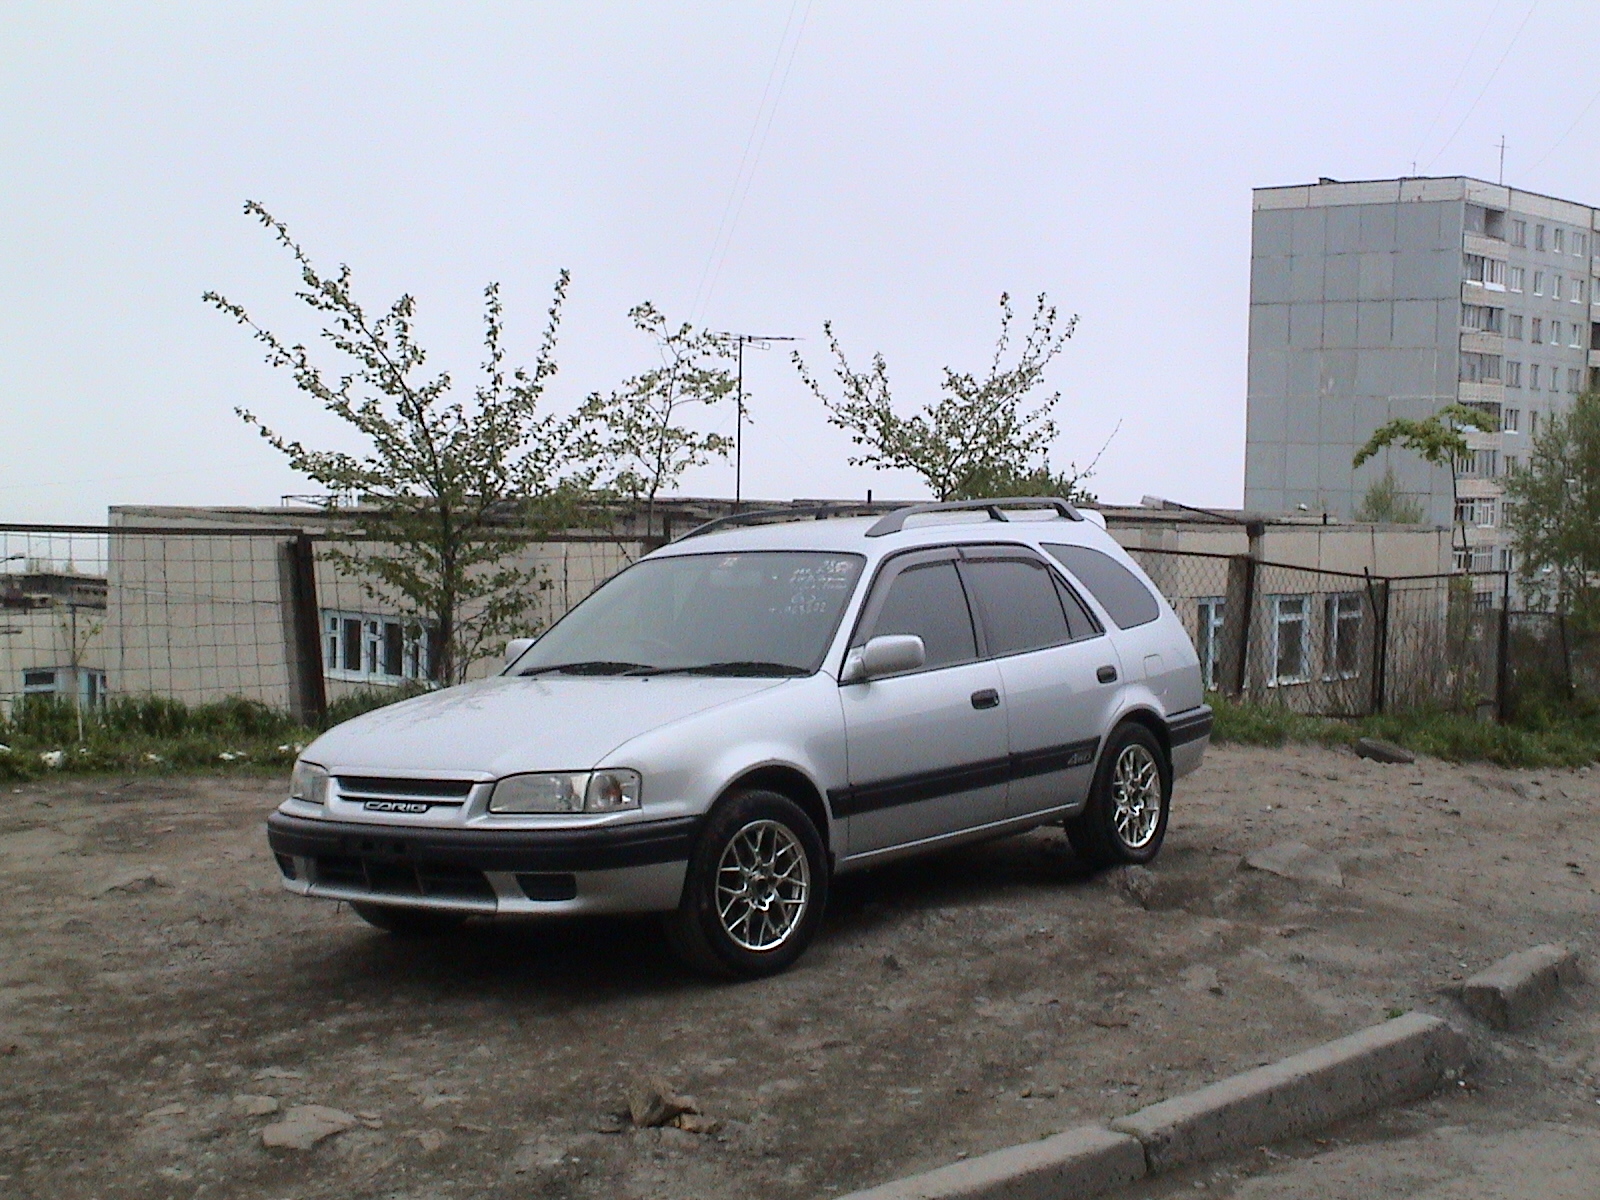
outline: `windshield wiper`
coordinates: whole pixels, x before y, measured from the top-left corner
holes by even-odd
[[[593,675],[597,676],[618,675],[630,672],[651,669],[645,664],[630,662],[598,660],[591,660],[532,667],[519,672],[519,676],[528,677],[553,672],[576,675]]]
[[[734,660],[687,666],[652,669],[651,674],[694,674],[718,676],[784,677],[796,677],[810,675],[810,671],[792,664],[757,660]]]

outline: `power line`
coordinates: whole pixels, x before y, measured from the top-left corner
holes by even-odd
[[[1455,79],[1445,93],[1438,108],[1419,141],[1416,151],[1413,156],[1413,174],[1415,171],[1415,161],[1419,159],[1422,151],[1439,120],[1443,115],[1461,82],[1488,30],[1503,5],[1504,0],[1497,0],[1480,30],[1459,70]]]
[[[1537,161],[1527,169],[1531,172],[1543,164],[1565,141],[1574,131],[1587,115],[1590,110],[1600,98],[1600,90],[1597,90],[1572,123],[1556,141]]]
[[[1485,83],[1450,136],[1424,170],[1429,171],[1455,140],[1496,78],[1501,68],[1519,39],[1521,34],[1539,5],[1540,0],[1534,0]]]
[[[690,307],[691,320],[708,304],[729,249],[745,199],[749,193],[808,19],[812,0],[807,0],[791,44],[789,34],[800,0],[792,0],[774,59],[749,133],[704,267]],[[786,44],[790,51],[780,79],[777,70],[783,61]],[[776,91],[772,87],[775,78],[779,81]],[[769,93],[772,98],[770,109],[768,103]]]

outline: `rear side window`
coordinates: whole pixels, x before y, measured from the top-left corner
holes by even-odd
[[[1064,565],[1069,572],[1089,590],[1120,629],[1128,629],[1156,620],[1160,612],[1158,603],[1147,587],[1127,568],[1101,551],[1079,546],[1045,544],[1043,548]]]
[[[975,660],[977,656],[973,626],[965,593],[953,563],[946,561],[911,567],[894,576],[870,635],[913,634],[923,638],[926,654],[925,667],[932,668]]]
[[[983,620],[990,655],[1000,656],[1057,645],[1073,639],[1054,580],[1043,563],[1020,558],[968,559],[962,569],[972,588]]]
[[[1103,632],[1098,621],[1089,611],[1077,594],[1066,584],[1058,578],[1054,580],[1067,618],[1072,639],[1076,640],[1101,635]]]

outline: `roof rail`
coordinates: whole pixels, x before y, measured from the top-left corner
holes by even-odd
[[[902,531],[907,518],[928,513],[986,510],[992,520],[1009,521],[1001,509],[1024,507],[1032,508],[1047,507],[1053,508],[1058,516],[1074,521],[1085,520],[1076,508],[1065,500],[1055,497],[1007,497],[995,499],[986,499],[920,504],[897,509],[883,517],[868,530],[866,536],[877,537]]]
[[[894,511],[891,503],[854,503],[822,504],[803,508],[798,507],[757,510],[728,514],[699,525],[673,540],[678,542],[734,526],[791,520],[813,519],[818,520],[842,516],[873,516]]]

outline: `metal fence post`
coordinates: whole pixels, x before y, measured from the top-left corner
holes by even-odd
[[[1377,628],[1375,632],[1375,655],[1376,659],[1374,709],[1375,715],[1384,713],[1387,698],[1388,642],[1390,625],[1392,582],[1388,577],[1381,580],[1381,607],[1377,613]]]
[[[1224,611],[1224,628],[1232,626],[1235,636],[1224,638],[1230,656],[1227,681],[1235,698],[1242,698],[1247,688],[1251,629],[1253,621],[1258,561],[1254,556],[1233,556],[1230,561],[1227,592]]]
[[[327,717],[327,703],[321,643],[320,620],[317,598],[313,541],[310,535],[301,532],[285,546],[290,566],[290,595],[295,643],[295,682],[294,693],[301,720],[311,727],[322,727]]]
[[[1496,721],[1501,724],[1507,723],[1511,714],[1509,687],[1510,672],[1509,664],[1510,612],[1510,572],[1506,570],[1503,574],[1502,600],[1498,634],[1496,685]]]

